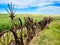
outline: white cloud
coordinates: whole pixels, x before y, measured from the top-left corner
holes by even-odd
[[[48,12],[46,13],[50,12],[53,13],[51,12],[55,12],[55,13],[59,11],[60,9],[60,7],[51,6],[45,7],[42,6],[46,5],[55,3],[53,2],[56,1],[60,2],[60,0],[4,0],[0,0],[0,4],[4,3],[5,4],[12,2],[13,2],[13,3],[15,6],[15,8],[25,8],[37,6],[39,8],[35,11],[38,12]]]
[[[0,0],[0,4],[3,3],[7,4],[8,3],[13,2],[14,5],[15,3],[16,8],[25,8],[31,6],[38,6],[39,7],[44,6],[44,5],[53,3],[53,1],[60,1],[60,0]]]
[[[16,7],[21,8],[30,7],[28,6],[34,5],[38,3],[38,0],[0,0],[0,4],[3,3],[7,4],[8,3],[13,2],[13,5],[14,3]]]
[[[44,14],[46,13],[51,14],[60,14],[60,7],[53,6],[50,6],[46,7],[40,8],[36,11],[38,12],[41,13],[45,13]]]

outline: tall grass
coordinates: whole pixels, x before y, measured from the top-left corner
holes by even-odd
[[[52,22],[49,26],[49,30],[48,28],[43,30],[43,32],[41,34],[39,42],[39,45],[60,45],[60,22]]]

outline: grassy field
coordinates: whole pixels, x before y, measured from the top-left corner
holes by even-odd
[[[39,42],[39,45],[60,45],[60,22],[52,22],[49,26],[50,28],[49,29],[45,29],[40,33],[41,35]]]
[[[38,36],[34,37],[35,38],[31,41],[30,45],[60,45],[60,19],[57,19],[60,17],[56,16],[53,16],[53,18],[56,18],[50,23],[49,28],[45,28],[42,32],[39,32]]]
[[[5,30],[9,30],[10,28],[11,22],[10,24],[11,20],[9,16],[11,15],[5,14],[0,14],[0,31]],[[29,17],[33,18],[34,21],[39,21],[43,19],[42,17],[44,16],[40,15],[42,16],[37,15],[39,16],[36,15],[26,14],[17,14],[16,13],[15,18],[21,18],[24,25],[24,17]]]
[[[30,16],[29,17],[32,17],[35,22],[37,20],[38,21],[42,20],[44,17],[49,16],[53,18],[53,21],[50,23],[49,28],[45,28],[43,31],[39,33],[38,38],[37,37],[35,37],[35,40],[33,40],[34,43],[31,42],[31,45],[60,45],[60,16],[59,15],[57,16],[57,15],[54,16],[54,15],[52,16],[52,15],[38,15],[38,14],[17,14],[15,15],[15,18],[21,18],[24,25],[24,17]],[[10,26],[9,21],[10,21],[9,15],[8,14],[0,14],[0,31],[9,29],[10,27],[9,26]],[[8,25],[7,24],[8,24]],[[8,26],[8,27],[7,27]]]

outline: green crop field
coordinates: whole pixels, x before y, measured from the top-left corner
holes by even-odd
[[[60,16],[58,15],[59,16],[55,15],[56,16],[52,15],[45,15],[33,14],[15,14],[15,18],[21,18],[24,25],[24,17],[29,17],[33,18],[34,21],[40,21],[45,17],[49,17],[49,16],[53,18],[53,21],[49,24],[49,28],[45,28],[42,32],[39,33],[38,38],[39,38],[38,41],[36,37],[36,39],[38,43],[36,45],[60,45]],[[10,19],[8,14],[0,14],[0,32],[4,30],[9,30],[10,28],[9,20],[10,21],[12,20]],[[31,44],[31,45],[35,45],[34,44],[35,43]],[[35,42],[36,44],[36,41],[32,41]]]

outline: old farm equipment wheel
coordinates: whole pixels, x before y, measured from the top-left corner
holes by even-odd
[[[6,11],[11,15],[9,16],[11,19],[8,24],[9,26],[10,27],[7,26],[7,28],[10,28],[7,30],[5,30],[0,33],[0,45],[24,45],[23,40],[22,36],[23,38],[22,34],[23,35],[22,33],[23,31],[22,20],[20,18],[16,19],[14,18],[15,16],[14,15],[15,11],[14,10],[14,6],[12,5],[12,1],[10,5],[8,2],[9,11],[7,8]],[[8,30],[9,30],[9,31],[8,32]],[[5,28],[6,28],[6,27],[5,27]]]
[[[13,33],[11,31],[5,30],[4,32],[3,30],[0,34],[0,45],[15,45],[15,40],[14,42],[15,39]]]

